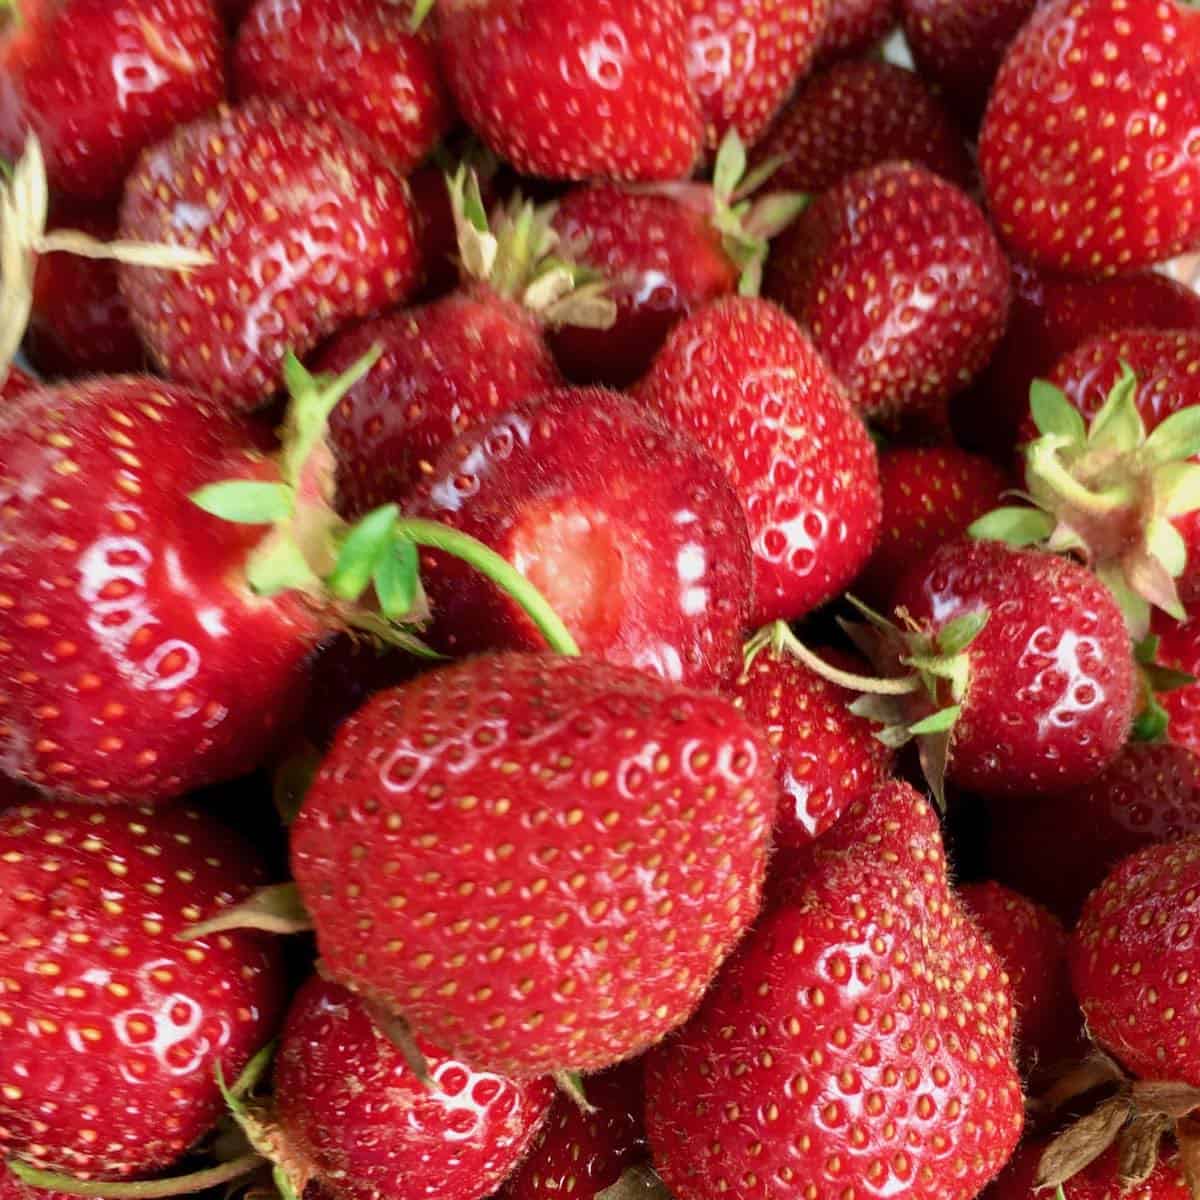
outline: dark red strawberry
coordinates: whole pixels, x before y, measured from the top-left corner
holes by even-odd
[[[1110,274],[1152,264],[1200,247],[1200,159],[1195,140],[1200,121],[1200,94],[1193,84],[1200,65],[1200,13],[1174,0],[1052,0],[1039,6],[1013,42],[995,80],[981,132],[978,152],[990,210],[1001,235],[1021,256],[1050,268],[1083,275]]]
[[[477,1067],[525,1078],[559,1069],[595,1070],[638,1053],[686,1019],[725,955],[757,911],[776,797],[770,752],[729,701],[592,659],[506,653],[474,657],[372,698],[342,729],[307,796],[292,834],[292,863],[328,975],[406,1016],[415,1032]]]
[[[1185,622],[1175,622],[1162,613],[1155,613],[1152,624],[1152,631],[1159,640],[1157,662],[1169,669],[1183,672],[1200,680],[1200,620],[1191,619]],[[1184,746],[1200,756],[1200,683],[1193,683],[1165,693],[1157,698],[1169,715],[1169,740]]]
[[[196,118],[215,106],[225,96],[223,32],[211,0],[9,0],[0,21],[0,153],[14,160],[32,132],[42,143],[53,188],[91,200],[113,197],[141,150],[165,137],[176,125]]]
[[[918,163],[963,188],[971,184],[973,169],[961,135],[942,105],[918,75],[888,62],[871,58],[839,62],[807,78],[754,153],[754,160],[785,159],[772,179],[775,186],[807,193],[820,193],[855,171],[890,160],[903,159]]]
[[[433,36],[426,30],[410,30],[411,4],[361,0],[307,0],[301,5],[280,5],[277,0],[257,0],[239,27],[234,53],[234,78],[240,100],[263,94],[302,102],[314,116],[330,112],[354,126],[381,149],[393,167],[404,174],[421,162],[452,124],[453,110],[440,76]]]
[[[176,807],[152,811],[121,806],[105,810],[45,803],[10,808],[0,814],[1,973],[8,982],[0,1002],[0,1150],[36,1167],[67,1171],[84,1178],[116,1178],[163,1169],[182,1156],[215,1123],[224,1109],[215,1074],[218,1065],[231,1080],[272,1035],[284,1001],[284,977],[276,942],[260,934],[240,931],[183,941],[179,933],[244,898],[262,879],[261,865],[235,835],[193,810]]]
[[[1152,1200],[1192,1200],[1193,1194],[1182,1177],[1177,1163],[1160,1162],[1146,1180],[1131,1187],[1118,1179],[1119,1163],[1117,1151],[1113,1149],[1104,1153],[1081,1171],[1063,1183],[1061,1197],[1065,1200]],[[1039,1163],[1049,1144],[1044,1138],[1023,1143],[1001,1175],[983,1195],[981,1200],[1036,1200],[1052,1193],[1036,1187]]]
[[[289,351],[302,355],[341,326],[402,300],[416,284],[419,268],[407,188],[373,147],[350,136],[335,119],[305,116],[272,100],[258,99],[184,127],[142,157],[127,186],[122,209],[121,236],[207,251],[215,261],[185,277],[122,265],[121,284],[135,325],[155,361],[173,378],[201,387],[218,401],[235,408],[257,407],[280,387],[283,359]]]
[[[690,175],[702,148],[703,122],[688,75],[685,19],[681,0],[437,0],[438,30],[446,79],[464,118],[499,155],[524,174],[563,179],[672,180]]]
[[[599,389],[561,389],[511,408],[449,443],[407,508],[413,517],[432,518],[484,541],[539,590],[585,652],[695,686],[714,687],[738,669],[753,587],[753,561],[742,506],[719,465],[696,445],[621,395]],[[511,598],[460,560],[431,551],[426,554],[424,577],[434,616],[430,639],[455,654],[495,648],[540,648],[541,636]]]
[[[823,65],[838,59],[860,55],[874,48],[897,23],[896,0],[830,0],[828,18],[817,53],[817,64]]]
[[[751,623],[798,618],[838,594],[863,566],[876,541],[879,517],[878,469],[874,449],[867,432],[811,342],[785,313],[766,301],[733,296],[707,307],[677,326],[635,395],[672,425],[704,445],[730,476],[746,514],[754,554],[756,591]]]
[[[947,422],[947,402],[986,364],[1004,329],[1009,297],[1009,267],[982,213],[964,192],[920,166],[889,162],[848,176],[820,197],[776,242],[768,264],[765,291],[811,330],[815,342],[865,415],[894,423],[898,421],[941,429]]]

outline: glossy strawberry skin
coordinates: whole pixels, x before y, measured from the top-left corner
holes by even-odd
[[[1118,1196],[1126,1200],[1190,1200],[1191,1193],[1179,1172],[1176,1163],[1160,1159],[1149,1178],[1141,1184],[1126,1186],[1118,1181],[1118,1151],[1112,1147],[1062,1185],[1064,1200],[1115,1200]],[[1042,1139],[1034,1139],[1022,1144],[1002,1174],[982,1196],[980,1200],[1036,1200],[1047,1192],[1034,1189],[1038,1164],[1049,1143]]]
[[[440,76],[436,48],[428,29],[410,33],[408,6],[381,4],[376,0],[308,0],[302,5],[281,4],[278,0],[257,0],[240,26],[234,51],[234,78],[239,99],[265,94],[300,101],[315,115],[332,112],[379,146],[393,167],[404,174],[421,162],[450,126],[455,114]]]
[[[560,377],[534,316],[513,302],[502,299],[484,284],[428,304],[366,322],[335,338],[319,355],[316,366],[322,372],[341,373],[378,344],[384,353],[370,375],[347,392],[330,418],[330,432],[338,458],[339,505],[349,515],[359,515],[385,503],[398,501],[433,471],[433,465],[448,442],[474,425],[559,383]]]
[[[144,377],[127,376],[36,390],[3,408],[0,426],[0,767],[55,795],[98,802],[163,801],[252,769],[268,754],[303,698],[306,659],[322,634],[317,617],[289,596],[268,602],[254,597],[240,580],[243,561],[264,530],[220,521],[190,503],[189,491],[228,478],[271,478],[276,469],[262,457],[262,433],[223,412],[200,394]]]
[[[703,127],[698,103],[688,78],[684,15],[680,0],[438,0],[437,11],[443,71],[462,115],[496,153],[523,174],[558,179],[674,180],[689,175],[702,145]]]
[[[0,933],[0,972],[12,982],[0,1003],[0,1148],[39,1167],[68,1171],[86,1178],[117,1178],[167,1168],[216,1122],[224,1108],[214,1074],[219,1063],[230,1080],[270,1038],[283,1008],[285,979],[277,939],[245,930],[184,942],[176,937],[184,928],[240,901],[266,880],[254,855],[232,833],[196,811],[179,807],[153,811],[122,806],[104,810],[41,803],[15,806],[0,813],[0,876],[5,908]]]
[[[742,505],[719,465],[696,445],[623,396],[600,389],[560,389],[510,409],[450,443],[406,508],[414,515],[434,519],[479,538],[513,564],[538,588],[587,653],[697,687],[715,687],[740,667],[742,634],[750,615],[753,563]],[[545,641],[516,603],[462,561],[431,550],[423,556],[423,577],[435,618],[429,634],[435,644],[454,654],[490,649],[541,649]]]
[[[823,66],[836,60],[864,54],[872,49],[897,24],[896,0],[830,0],[828,17],[817,52],[817,65]]]
[[[1009,302],[1009,265],[982,213],[963,192],[919,165],[887,163],[850,175],[825,193],[774,243],[763,290],[806,326],[861,412],[873,418],[943,429],[948,422],[946,403],[986,364],[1003,331]]]
[[[970,185],[973,172],[961,135],[938,99],[915,73],[874,58],[842,61],[806,79],[754,153],[756,162],[782,156],[785,160],[772,177],[772,187],[817,195],[853,172],[897,158],[916,162],[962,188]]]
[[[477,1200],[493,1191],[524,1153],[554,1100],[555,1087],[547,1078],[520,1084],[499,1075],[476,1071],[419,1039],[417,1044],[428,1065],[433,1088],[421,1082],[383,1032],[375,1026],[364,1003],[348,990],[314,975],[299,989],[287,1016],[274,1069],[275,1112],[289,1151],[314,1169],[323,1189],[340,1200],[414,1200],[436,1194],[450,1200]]]
[[[342,728],[307,797],[291,839],[293,872],[314,920],[325,971],[356,990],[403,1012],[416,1032],[475,1066],[526,1079],[560,1067],[595,1070],[638,1053],[687,1018],[718,965],[757,911],[776,794],[769,751],[728,701],[591,659],[505,653],[468,659],[373,698]]]
[[[224,34],[210,0],[22,0],[20,25],[9,16],[0,32],[0,67],[6,83],[0,91],[0,152],[11,160],[19,156],[29,131],[38,135],[52,188],[84,199],[101,200],[115,196],[140,151],[166,136],[174,126],[201,116],[224,98]]]
[[[1079,563],[1038,551],[1015,550],[1001,543],[963,538],[945,544],[901,579],[893,598],[895,610],[936,631],[958,616],[987,609],[990,620],[969,647],[970,679],[953,735],[946,778],[959,787],[987,794],[1026,798],[1059,794],[1094,779],[1115,757],[1129,734],[1137,688],[1128,632],[1111,592]]]
[[[122,207],[121,236],[157,242],[170,241],[212,254],[214,263],[185,275],[122,265],[121,285],[136,328],[158,365],[173,378],[201,388],[217,400],[239,410],[258,406],[278,389],[284,356],[289,350],[301,356],[341,326],[403,300],[417,282],[419,266],[407,187],[372,146],[353,137],[334,119],[306,116],[276,101],[260,98],[184,127],[142,157],[128,183]]]
[[[752,624],[801,617],[841,591],[870,555],[877,537],[880,510],[877,458],[868,434],[810,340],[780,308],[760,299],[730,297],[705,308],[676,327],[636,394],[637,399],[709,450],[730,477],[746,514],[753,550],[756,588]]]
[[[1200,64],[1200,14],[1171,0],[1054,0],[1039,7],[1012,43],[995,81],[980,136],[980,162],[990,210],[1002,236],[1024,258],[1067,273],[1089,275],[1113,274],[1160,262],[1200,246],[1200,158],[1193,139],[1200,122],[1200,97],[1193,83]]]

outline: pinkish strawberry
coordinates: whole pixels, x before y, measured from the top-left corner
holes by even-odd
[[[408,1020],[414,1032],[474,1066],[522,1079],[556,1070],[595,1070],[639,1053],[686,1019],[721,961],[757,911],[775,800],[770,752],[729,701],[592,659],[506,653],[470,658],[372,698],[341,730],[310,790],[292,832],[293,873],[314,922],[325,973]]]
[[[995,80],[980,135],[979,156],[990,211],[1003,238],[1023,257],[1049,268],[1082,275],[1110,274],[1156,263],[1200,246],[1200,151],[1195,140],[1200,121],[1200,95],[1193,83],[1200,66],[1200,13],[1174,0],[1051,0],[1039,6],[1012,44]]]
[[[677,326],[636,392],[637,399],[709,450],[731,479],[746,514],[754,554],[756,591],[751,623],[798,618],[839,593],[858,572],[876,543],[879,518],[878,469],[874,449],[864,427],[813,345],[788,316],[766,300],[732,296],[707,307]]]
[[[437,0],[438,29],[445,77],[463,116],[495,152],[524,174],[563,179],[672,180],[690,175],[702,148],[703,126],[698,102],[688,77],[685,16],[681,0]]]
[[[828,19],[817,51],[817,65],[822,66],[842,58],[854,57],[872,50],[897,23],[896,0],[830,0]]]
[[[1119,1178],[1119,1157],[1114,1148],[1101,1155],[1081,1171],[1062,1183],[1061,1200],[1137,1200],[1193,1200],[1194,1194],[1188,1187],[1180,1172],[1178,1163],[1159,1162],[1149,1177],[1132,1187]],[[1038,1166],[1049,1144],[1044,1138],[1025,1142],[1018,1150],[1002,1174],[982,1196],[980,1200],[1036,1200],[1051,1193],[1037,1187]]]

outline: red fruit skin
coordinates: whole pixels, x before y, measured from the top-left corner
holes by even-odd
[[[555,1084],[546,1078],[520,1084],[500,1075],[478,1072],[418,1038],[434,1087],[427,1087],[407,1066],[402,1054],[373,1023],[364,1003],[348,990],[314,975],[300,988],[287,1015],[274,1070],[275,1113],[289,1152],[314,1171],[323,1189],[340,1200],[416,1200],[436,1194],[450,1200],[479,1200],[493,1191],[519,1161],[554,1100]]]
[[[880,509],[877,456],[872,441],[812,343],[786,314],[767,301],[732,296],[714,303],[677,326],[634,395],[673,426],[705,446],[730,477],[746,515],[754,556],[755,595],[752,624],[799,618],[841,592],[869,557],[878,536]]]
[[[643,1123],[643,1085],[641,1060],[634,1060],[585,1079],[587,1102],[597,1110],[586,1115],[575,1101],[562,1094],[556,1099],[547,1119],[533,1141],[530,1151],[498,1194],[506,1200],[554,1200],[565,1195],[587,1200],[617,1182],[626,1168],[645,1162],[648,1156]]]
[[[102,200],[114,197],[141,150],[166,136],[174,126],[201,116],[225,97],[224,33],[210,0],[21,0],[19,25],[10,16],[0,30],[0,153],[11,160],[18,158],[31,131],[40,140],[51,188],[83,199]]]
[[[1129,743],[1103,773],[1090,783],[1055,797],[1052,803],[1016,806],[1006,801],[990,805],[989,868],[996,878],[1047,906],[1068,924],[1073,924],[1087,896],[1122,858],[1148,845],[1200,834],[1200,758],[1187,748],[1169,743]],[[1174,693],[1159,697],[1166,704]]]
[[[1118,1181],[1118,1151],[1112,1147],[1061,1186],[1066,1200],[1190,1200],[1190,1192],[1179,1172],[1176,1161],[1159,1159],[1148,1179],[1141,1184],[1126,1186]],[[1019,1148],[1001,1176],[983,1194],[981,1200],[1035,1200],[1046,1195],[1045,1190],[1036,1191],[1034,1187],[1039,1162],[1049,1143],[1045,1140],[1030,1140]]]
[[[1160,638],[1157,660],[1160,664],[1193,676],[1200,680],[1200,622],[1194,619],[1181,623],[1173,621],[1163,613],[1156,612],[1152,619],[1152,632]],[[1193,683],[1159,695],[1158,700],[1169,715],[1169,739],[1200,755],[1200,683]]]
[[[605,178],[648,181],[680,179],[690,174],[701,151],[704,127],[688,74],[684,11],[680,0],[436,0],[443,71],[461,114],[493,150],[523,174],[556,179]]]
[[[826,25],[830,0],[686,0],[682,3],[686,17],[689,78],[699,98],[705,122],[705,143],[710,154],[716,151],[728,130],[735,128],[746,146],[755,145],[798,79],[808,70]]]
[[[406,508],[413,515],[437,520],[478,538],[507,559],[539,589],[586,653],[696,687],[716,687],[740,667],[742,634],[750,616],[753,564],[745,519],[737,495],[718,464],[696,445],[621,395],[599,389],[560,389],[508,410],[467,432],[448,446]],[[545,640],[516,603],[461,560],[433,551],[423,554],[423,578],[435,618],[429,636],[449,654],[492,649],[541,649]]]
[[[830,0],[828,17],[818,49],[816,60],[819,68],[842,58],[847,58],[869,52],[897,23],[896,0]]]
[[[0,814],[0,972],[10,980],[0,1010],[0,1150],[41,1168],[66,1171],[85,1178],[121,1178],[167,1168],[209,1130],[225,1110],[215,1077],[218,1063],[232,1080],[272,1035],[284,1003],[285,978],[278,939],[244,930],[185,942],[177,936],[190,925],[214,916],[266,882],[261,865],[241,839],[199,812],[180,807],[152,811],[124,806],[102,810],[40,803],[13,807]]]
[[[863,415],[887,421],[913,423],[939,430],[947,426],[947,403],[987,362],[1004,329],[1009,303],[1009,267],[982,213],[964,192],[922,167],[903,163],[888,163],[852,174],[823,194],[774,242],[763,293],[779,303],[807,328]]]
[[[379,147],[395,170],[406,173],[421,162],[454,122],[453,108],[440,77],[436,47],[427,27],[414,34],[408,28],[411,7],[370,0],[306,0],[301,6],[282,0],[256,0],[239,29],[234,50],[234,79],[239,99],[265,94],[301,102],[313,115],[332,114],[352,125]]]
[[[854,172],[890,160],[903,159],[918,163],[960,187],[970,188],[974,172],[961,135],[944,108],[917,74],[876,58],[842,61],[808,77],[782,112],[752,156],[757,163],[781,156],[785,160],[771,178],[771,187],[814,194],[822,192]]]
[[[33,1187],[23,1183],[12,1171],[5,1171],[0,1177],[0,1200],[73,1200],[65,1193]]]
[[[1092,1037],[1136,1077],[1180,1082],[1200,1087],[1200,1062],[1193,1047],[1200,1024],[1200,1002],[1190,978],[1195,968],[1197,919],[1200,915],[1200,838],[1193,836],[1174,842],[1148,846],[1122,861],[1088,898],[1073,935],[1071,951],[1072,982]]]
[[[1200,162],[1194,135],[1200,124],[1200,94],[1194,84],[1200,64],[1200,13],[1173,0],[1053,0],[1039,6],[1014,40],[995,79],[980,135],[979,157],[989,208],[1000,234],[1019,255],[1047,267],[1076,275],[1107,275],[1157,263],[1200,247]]]
[[[337,374],[349,368],[375,345],[383,347],[383,355],[369,376],[349,390],[334,410],[328,425],[338,460],[339,506],[350,516],[361,515],[382,504],[399,501],[431,473],[445,445],[471,427],[558,384],[561,379],[534,316],[518,304],[501,298],[485,285],[477,285],[426,305],[375,319],[338,336],[320,353],[316,369]]]
[[[191,390],[131,375],[34,390],[0,412],[0,767],[53,795],[96,802],[169,800],[195,788],[246,773],[265,759],[303,701],[307,657],[322,635],[317,616],[290,595],[267,601],[252,595],[240,576],[245,556],[265,531],[218,520],[192,504],[187,495],[200,486],[232,478],[273,479],[276,469],[261,454],[262,435]]]
[[[687,1018],[722,959],[757,912],[776,795],[769,750],[724,697],[687,691],[597,660],[508,653],[467,659],[372,698],[341,730],[307,796],[292,833],[292,869],[314,921],[325,970],[339,981],[402,1011],[416,1032],[478,1067],[526,1079],[560,1067],[593,1071],[637,1054]]]
[[[608,294],[617,304],[616,322],[606,331],[565,325],[551,332],[548,338],[561,369],[572,381],[626,388],[643,376],[672,328],[686,315],[737,288],[739,274],[706,213],[670,195],[633,191],[613,184],[599,183],[572,189],[559,201],[554,223],[568,258],[597,270],[608,283]]]
[[[419,264],[407,187],[370,144],[348,135],[345,126],[332,119],[306,116],[274,100],[260,98],[179,129],[141,158],[127,185],[121,212],[121,236],[157,242],[170,241],[211,253],[214,263],[186,274],[123,265],[118,272],[134,324],[157,364],[174,379],[202,388],[215,399],[237,410],[258,407],[276,391],[287,351],[302,356],[344,324],[402,301],[418,282]]]
[[[946,779],[957,786],[985,794],[1026,798],[1057,795],[1096,778],[1117,755],[1130,731],[1137,689],[1128,632],[1112,594],[1080,563],[1039,551],[1015,550],[1002,543],[964,538],[943,545],[901,579],[893,598],[895,609],[936,632],[958,616],[987,609],[991,618],[969,647],[970,679],[953,735]]]
[[[926,447],[890,446],[879,454],[879,471],[882,502],[881,529],[876,549],[851,590],[876,608],[889,608],[892,589],[912,563],[926,559],[937,547],[960,536],[974,520],[1000,505],[1009,481],[1002,471],[984,458],[966,453],[952,445]]]
[[[0,400],[7,401],[12,401],[26,392],[39,386],[39,381],[15,365],[10,365],[4,379],[3,384],[0,384]]]

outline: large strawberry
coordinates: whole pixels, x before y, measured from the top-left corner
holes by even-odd
[[[224,98],[224,37],[212,0],[7,0],[0,21],[0,153],[15,159],[31,132],[43,142],[52,185],[57,189],[89,200],[113,197],[141,150],[166,136],[175,125],[201,116]]]
[[[689,175],[702,149],[703,121],[688,74],[685,16],[681,0],[437,0],[438,28],[445,76],[462,114],[495,152],[525,174],[564,179],[670,180]]]
[[[687,1018],[720,963],[757,911],[776,794],[770,752],[730,702],[591,659],[509,654],[471,658],[374,697],[342,728],[308,794],[292,835],[293,872],[314,922],[325,973],[407,1018],[415,1032],[480,1068],[525,1078],[555,1070],[597,1069],[638,1053]]]
[[[994,83],[980,137],[980,161],[990,210],[1004,239],[1024,257],[1048,267],[1083,275],[1111,274],[1162,261],[1200,246],[1200,158],[1195,141],[1200,119],[1200,93],[1193,84],[1200,66],[1200,13],[1174,0],[1050,0],[1039,6],[1011,45]]]

